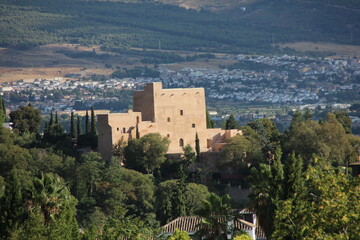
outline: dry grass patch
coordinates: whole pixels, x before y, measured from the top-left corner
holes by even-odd
[[[61,67],[59,68],[0,68],[0,82],[8,82],[15,81],[23,79],[37,79],[35,78],[44,79],[52,79],[60,77],[63,77],[68,74],[80,74],[83,76],[89,76],[94,74],[103,75],[107,75],[111,74],[113,70],[109,69],[93,68],[87,69],[76,67]]]
[[[282,48],[288,47],[297,51],[306,52],[306,51],[317,52],[332,52],[336,53],[336,56],[347,56],[351,57],[355,56],[360,57],[360,46],[352,45],[347,45],[331,43],[321,42],[295,42],[297,43],[277,44]]]

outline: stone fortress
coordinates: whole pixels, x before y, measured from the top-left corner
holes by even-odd
[[[142,136],[149,133],[158,133],[162,136],[170,139],[168,154],[182,154],[184,147],[188,144],[195,150],[195,140],[196,132],[198,135],[201,152],[219,152],[227,139],[236,135],[242,135],[241,130],[234,129],[228,130],[223,130],[219,128],[208,129],[206,126],[206,114],[205,93],[203,88],[193,88],[163,89],[161,81],[147,84],[143,90],[134,92],[133,99],[133,110],[130,110],[126,113],[118,113],[102,114],[98,115],[98,145],[99,151],[105,160],[109,160],[112,155],[113,145],[119,142],[123,138],[126,142],[136,137],[136,130]]]

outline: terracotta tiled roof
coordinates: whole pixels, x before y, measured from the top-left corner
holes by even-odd
[[[193,216],[183,216],[175,219],[169,223],[163,226],[163,234],[167,235],[170,234],[174,233],[176,228],[182,231],[185,231],[191,234],[196,232],[201,229],[200,228],[200,224],[202,219],[201,217]],[[251,230],[255,225],[251,223],[241,219],[236,219],[234,222],[235,228],[239,230]],[[266,239],[264,233],[260,227],[256,226],[255,232],[257,240],[258,239]],[[225,217],[224,216],[222,221],[226,221]]]
[[[163,226],[165,234],[166,233],[174,233],[176,228],[182,231],[186,231],[190,233],[198,231],[200,229],[199,225],[202,219],[201,217],[191,216],[182,216],[184,217],[179,217],[175,219],[169,223],[164,226]]]
[[[350,162],[349,166],[353,166],[360,165],[360,161],[355,162],[351,163]]]
[[[253,211],[248,208],[243,208],[245,209],[242,209],[238,212],[241,214],[254,214],[254,211]]]

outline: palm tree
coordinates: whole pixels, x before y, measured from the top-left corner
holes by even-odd
[[[42,174],[40,178],[34,178],[33,183],[33,187],[30,193],[30,198],[28,206],[28,209],[34,211],[39,210],[43,216],[46,223],[50,223],[58,215],[64,210],[69,210],[75,202],[73,197],[70,193],[69,189],[65,186],[60,177],[53,174]]]
[[[229,216],[231,207],[231,200],[229,195],[227,194],[220,197],[216,194],[212,193],[207,200],[204,201],[203,207],[196,213],[203,218],[200,224],[200,229],[199,234],[206,239],[211,240],[224,239],[224,232],[226,232],[226,223],[225,219]]]
[[[251,168],[251,174],[249,178],[251,185],[251,194],[249,195],[250,203],[250,208],[254,210],[259,220],[259,223],[265,232],[266,236],[271,235],[272,227],[273,217],[275,213],[275,209],[272,202],[271,195],[272,195],[271,190],[272,190],[271,183],[271,171],[269,165],[261,164],[259,170],[255,168]]]

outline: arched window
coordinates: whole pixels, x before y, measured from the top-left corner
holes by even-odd
[[[180,115],[183,115],[183,110],[180,110]]]
[[[139,116],[137,116],[136,118],[136,122],[138,125],[139,121]]]
[[[123,133],[126,133],[126,128],[124,126],[123,130]]]
[[[181,139],[179,141],[179,146],[182,147],[184,146],[184,141],[185,140]]]
[[[170,117],[168,117],[167,120],[167,122],[170,122]]]

